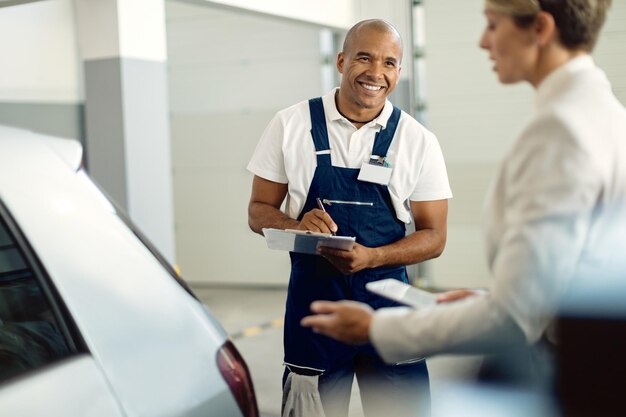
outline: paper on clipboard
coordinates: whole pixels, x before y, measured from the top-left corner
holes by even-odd
[[[352,250],[355,241],[355,237],[339,236],[333,236],[329,234],[287,229],[287,230],[267,228],[262,228],[269,249],[283,250],[308,254],[316,254],[316,248],[319,246],[331,247],[343,250]]]

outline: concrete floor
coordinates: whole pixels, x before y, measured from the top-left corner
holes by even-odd
[[[209,308],[226,329],[249,366],[252,376],[260,411],[263,417],[274,417],[280,415],[281,399],[281,379],[283,370],[282,323],[286,293],[285,289],[231,289],[193,286],[196,294]],[[427,360],[430,372],[433,409],[437,407],[438,398],[444,398],[446,394],[444,388],[449,382],[471,379],[482,359],[476,357],[443,356]],[[349,417],[359,417],[363,416],[356,382],[354,385]]]

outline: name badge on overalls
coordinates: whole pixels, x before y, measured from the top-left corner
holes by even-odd
[[[358,180],[368,182],[384,185],[388,185],[392,171],[392,169],[387,161],[386,162],[384,157],[372,156],[369,161],[363,163],[358,176]]]

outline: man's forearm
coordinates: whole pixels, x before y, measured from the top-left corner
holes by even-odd
[[[249,203],[248,214],[248,225],[255,233],[262,234],[262,228],[273,228],[280,229],[297,228],[299,222],[296,220],[289,217],[283,212],[269,204],[257,202]]]
[[[440,256],[445,246],[446,239],[445,232],[441,232],[433,229],[423,229],[417,231],[406,237],[388,245],[374,248],[375,253],[375,257],[373,261],[375,267],[386,266],[410,265]]]

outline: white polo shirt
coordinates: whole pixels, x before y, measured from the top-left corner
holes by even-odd
[[[266,128],[247,167],[250,172],[269,181],[288,184],[288,194],[286,204],[286,215],[296,219],[304,206],[317,163],[315,148],[311,133],[312,124],[307,100],[278,112]],[[443,156],[436,136],[403,111],[386,159],[393,169],[388,187],[397,218],[405,223],[412,222],[408,201],[430,201],[452,198]],[[380,116],[358,129],[337,111],[335,103],[335,90],[322,97],[329,138],[332,166],[348,168],[358,168],[370,158],[376,133],[385,128],[394,106],[387,100]]]

